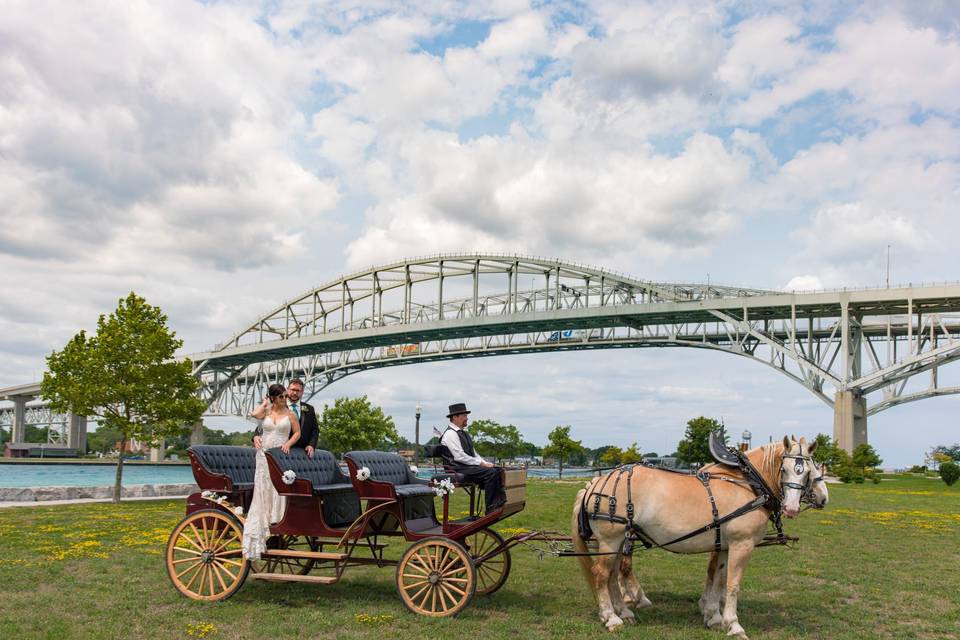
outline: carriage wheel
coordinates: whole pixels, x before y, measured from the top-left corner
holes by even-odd
[[[505,584],[511,568],[511,557],[509,549],[505,549],[481,562],[476,562],[476,560],[503,545],[504,540],[500,534],[488,528],[484,528],[466,537],[463,542],[469,550],[472,558],[475,562],[477,575],[477,584],[476,593],[484,596],[493,594]]]
[[[228,598],[241,587],[249,571],[249,563],[242,555],[242,527],[235,518],[221,511],[206,508],[186,516],[174,529],[167,543],[166,564],[169,577],[178,591],[191,599],[207,601],[216,601]]]
[[[398,565],[396,575],[398,590],[405,606],[414,613],[434,617],[445,617],[457,614],[466,606],[476,590],[476,571],[469,553],[461,544],[445,538],[428,538],[411,545],[404,553]]]
[[[311,571],[316,561],[310,558],[296,558],[266,557],[259,560],[250,562],[253,573],[277,573],[291,575],[306,575]],[[292,535],[272,535],[266,542],[267,549],[282,549],[302,551],[317,551],[319,546],[315,537],[307,536],[300,537]]]

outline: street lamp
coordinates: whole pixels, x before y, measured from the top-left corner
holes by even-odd
[[[742,437],[743,441],[746,445],[747,449],[751,447],[752,433],[748,430],[743,430]]]
[[[419,466],[419,430],[420,420],[422,412],[422,406],[418,403],[415,409],[415,419],[416,417],[415,426],[415,465]]]

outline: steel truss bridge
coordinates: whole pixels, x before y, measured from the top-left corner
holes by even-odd
[[[371,369],[461,358],[612,348],[683,347],[713,350],[749,358],[803,386],[835,410],[834,436],[848,450],[867,439],[866,416],[906,402],[960,392],[960,387],[940,384],[940,368],[960,358],[960,284],[797,293],[701,284],[644,281],[603,269],[549,259],[497,254],[451,254],[399,261],[333,280],[277,307],[209,351],[190,356],[210,415],[245,415],[262,398],[269,383],[299,377],[305,380],[307,398],[346,376]]]

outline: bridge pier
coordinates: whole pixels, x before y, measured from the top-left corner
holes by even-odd
[[[854,448],[860,444],[867,443],[867,420],[866,399],[852,391],[841,391],[836,393],[834,405],[834,442],[848,453],[852,453]]]
[[[14,408],[11,429],[11,443],[14,444],[25,442],[25,429],[26,403],[30,398],[23,396],[18,396],[10,398],[14,404]]]
[[[67,446],[75,448],[82,457],[86,452],[87,428],[87,417],[68,413],[66,417],[68,428]]]
[[[203,431],[203,422],[202,419],[193,424],[190,440],[190,445],[200,445],[204,444],[205,439]]]
[[[149,458],[151,462],[162,462],[165,457],[165,440],[161,439],[156,447],[151,447],[150,452],[150,458]]]

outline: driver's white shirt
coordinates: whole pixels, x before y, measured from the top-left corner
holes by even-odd
[[[471,456],[464,451],[461,443],[460,438],[456,432],[462,430],[451,422],[448,429],[443,435],[440,443],[448,448],[455,462],[466,465],[481,465],[486,462],[482,457],[475,455]]]

